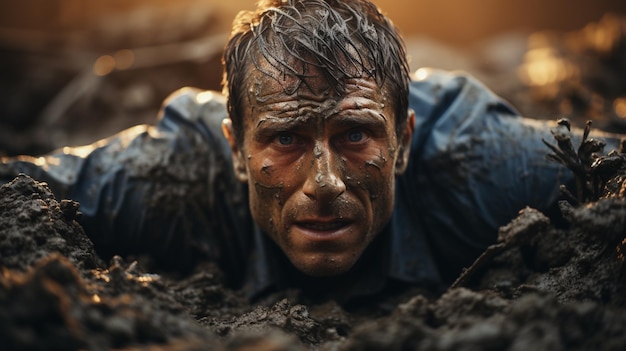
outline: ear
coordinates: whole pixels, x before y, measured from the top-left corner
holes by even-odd
[[[248,176],[247,167],[243,153],[236,139],[232,124],[232,120],[229,118],[225,118],[222,122],[222,131],[230,146],[234,172],[237,179],[245,184],[248,180]]]
[[[405,127],[400,135],[398,155],[396,161],[396,169],[395,171],[396,175],[402,175],[406,170],[409,161],[412,137],[414,131],[415,119],[415,114],[413,110],[409,109]]]

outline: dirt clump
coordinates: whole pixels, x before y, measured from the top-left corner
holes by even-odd
[[[95,268],[103,264],[95,253],[93,245],[84,232],[82,228],[74,219],[79,215],[77,202],[69,200],[62,200],[58,202],[45,183],[34,182],[29,176],[20,176],[0,188],[0,266],[23,271],[41,259],[53,252],[57,252],[65,256],[74,264],[86,269]]]
[[[397,311],[391,316],[379,321],[373,321],[358,327],[343,346],[342,350],[529,350],[620,350],[625,344],[623,333],[626,321],[622,311],[611,310],[593,302],[561,304],[550,294],[527,294],[516,300],[505,300],[490,292],[469,290],[465,288],[453,288],[434,302],[425,301],[418,296],[407,303],[399,306]]]
[[[119,288],[116,294],[102,294],[103,290],[82,279],[74,266],[65,258],[59,254],[53,254],[37,263],[28,273],[21,273],[5,270],[0,280],[0,335],[7,350],[29,349],[34,350],[63,350],[78,349],[101,350],[126,347],[138,344],[162,344],[183,345],[206,344],[216,339],[209,331],[199,326],[179,307],[167,307],[165,300],[158,295],[151,297],[149,293],[134,293],[127,288]]]

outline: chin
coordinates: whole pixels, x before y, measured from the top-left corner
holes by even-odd
[[[314,277],[330,277],[342,275],[350,270],[354,265],[357,259],[350,259],[346,257],[342,257],[337,255],[311,255],[305,258],[302,258],[298,260],[291,260],[292,264],[300,271],[305,274]]]

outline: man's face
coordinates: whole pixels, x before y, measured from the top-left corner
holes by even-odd
[[[407,122],[408,129],[397,139],[392,101],[374,81],[369,79],[352,79],[346,81],[344,93],[339,96],[316,69],[306,73],[311,77],[298,84],[296,80],[277,75],[279,82],[258,71],[252,71],[248,83],[244,109],[244,136],[242,145],[237,144],[228,119],[223,126],[232,148],[235,170],[239,179],[248,183],[251,213],[258,225],[284,252],[290,260],[300,271],[313,276],[330,276],[344,273],[352,267],[375,236],[383,230],[392,213],[394,197],[394,175],[405,170],[413,122],[412,116]]]

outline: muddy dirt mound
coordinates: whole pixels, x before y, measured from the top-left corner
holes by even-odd
[[[38,263],[26,274],[5,270],[0,280],[0,337],[6,350],[72,350],[76,349],[105,350],[140,345],[168,344],[185,349],[200,345],[208,345],[216,340],[210,331],[197,325],[178,304],[167,306],[158,295],[131,293],[122,288],[115,294],[107,295],[99,293],[100,289],[81,279],[77,270],[67,259],[58,254],[53,254]],[[118,277],[109,282],[119,287]],[[122,281],[128,281],[124,276]]]
[[[517,298],[531,292],[552,293],[560,303],[569,303],[579,301],[590,301],[626,307],[626,274],[622,252],[623,241],[626,236],[626,203],[624,199],[606,198],[576,209],[562,203],[562,210],[570,222],[570,230],[557,229],[551,225],[549,219],[538,211],[528,208],[522,211],[519,217],[500,230],[500,242],[490,247],[457,281],[453,286],[465,286],[477,290],[491,289],[508,298]]]
[[[623,311],[609,310],[593,302],[566,304],[560,304],[554,297],[547,295],[529,294],[513,301],[505,300],[490,292],[477,292],[462,288],[456,288],[449,291],[435,302],[429,302],[418,296],[407,303],[399,306],[397,311],[390,317],[359,326],[341,348],[341,350],[608,350],[622,350],[626,342],[623,331],[626,326],[626,318]]]
[[[72,263],[85,268],[94,268],[102,263],[94,251],[93,245],[84,232],[81,226],[74,220],[78,214],[79,205],[76,201],[65,200],[57,201],[45,183],[40,183],[25,175],[21,175],[0,188],[0,266],[24,271],[28,267],[53,252],[61,253],[68,258]]]

